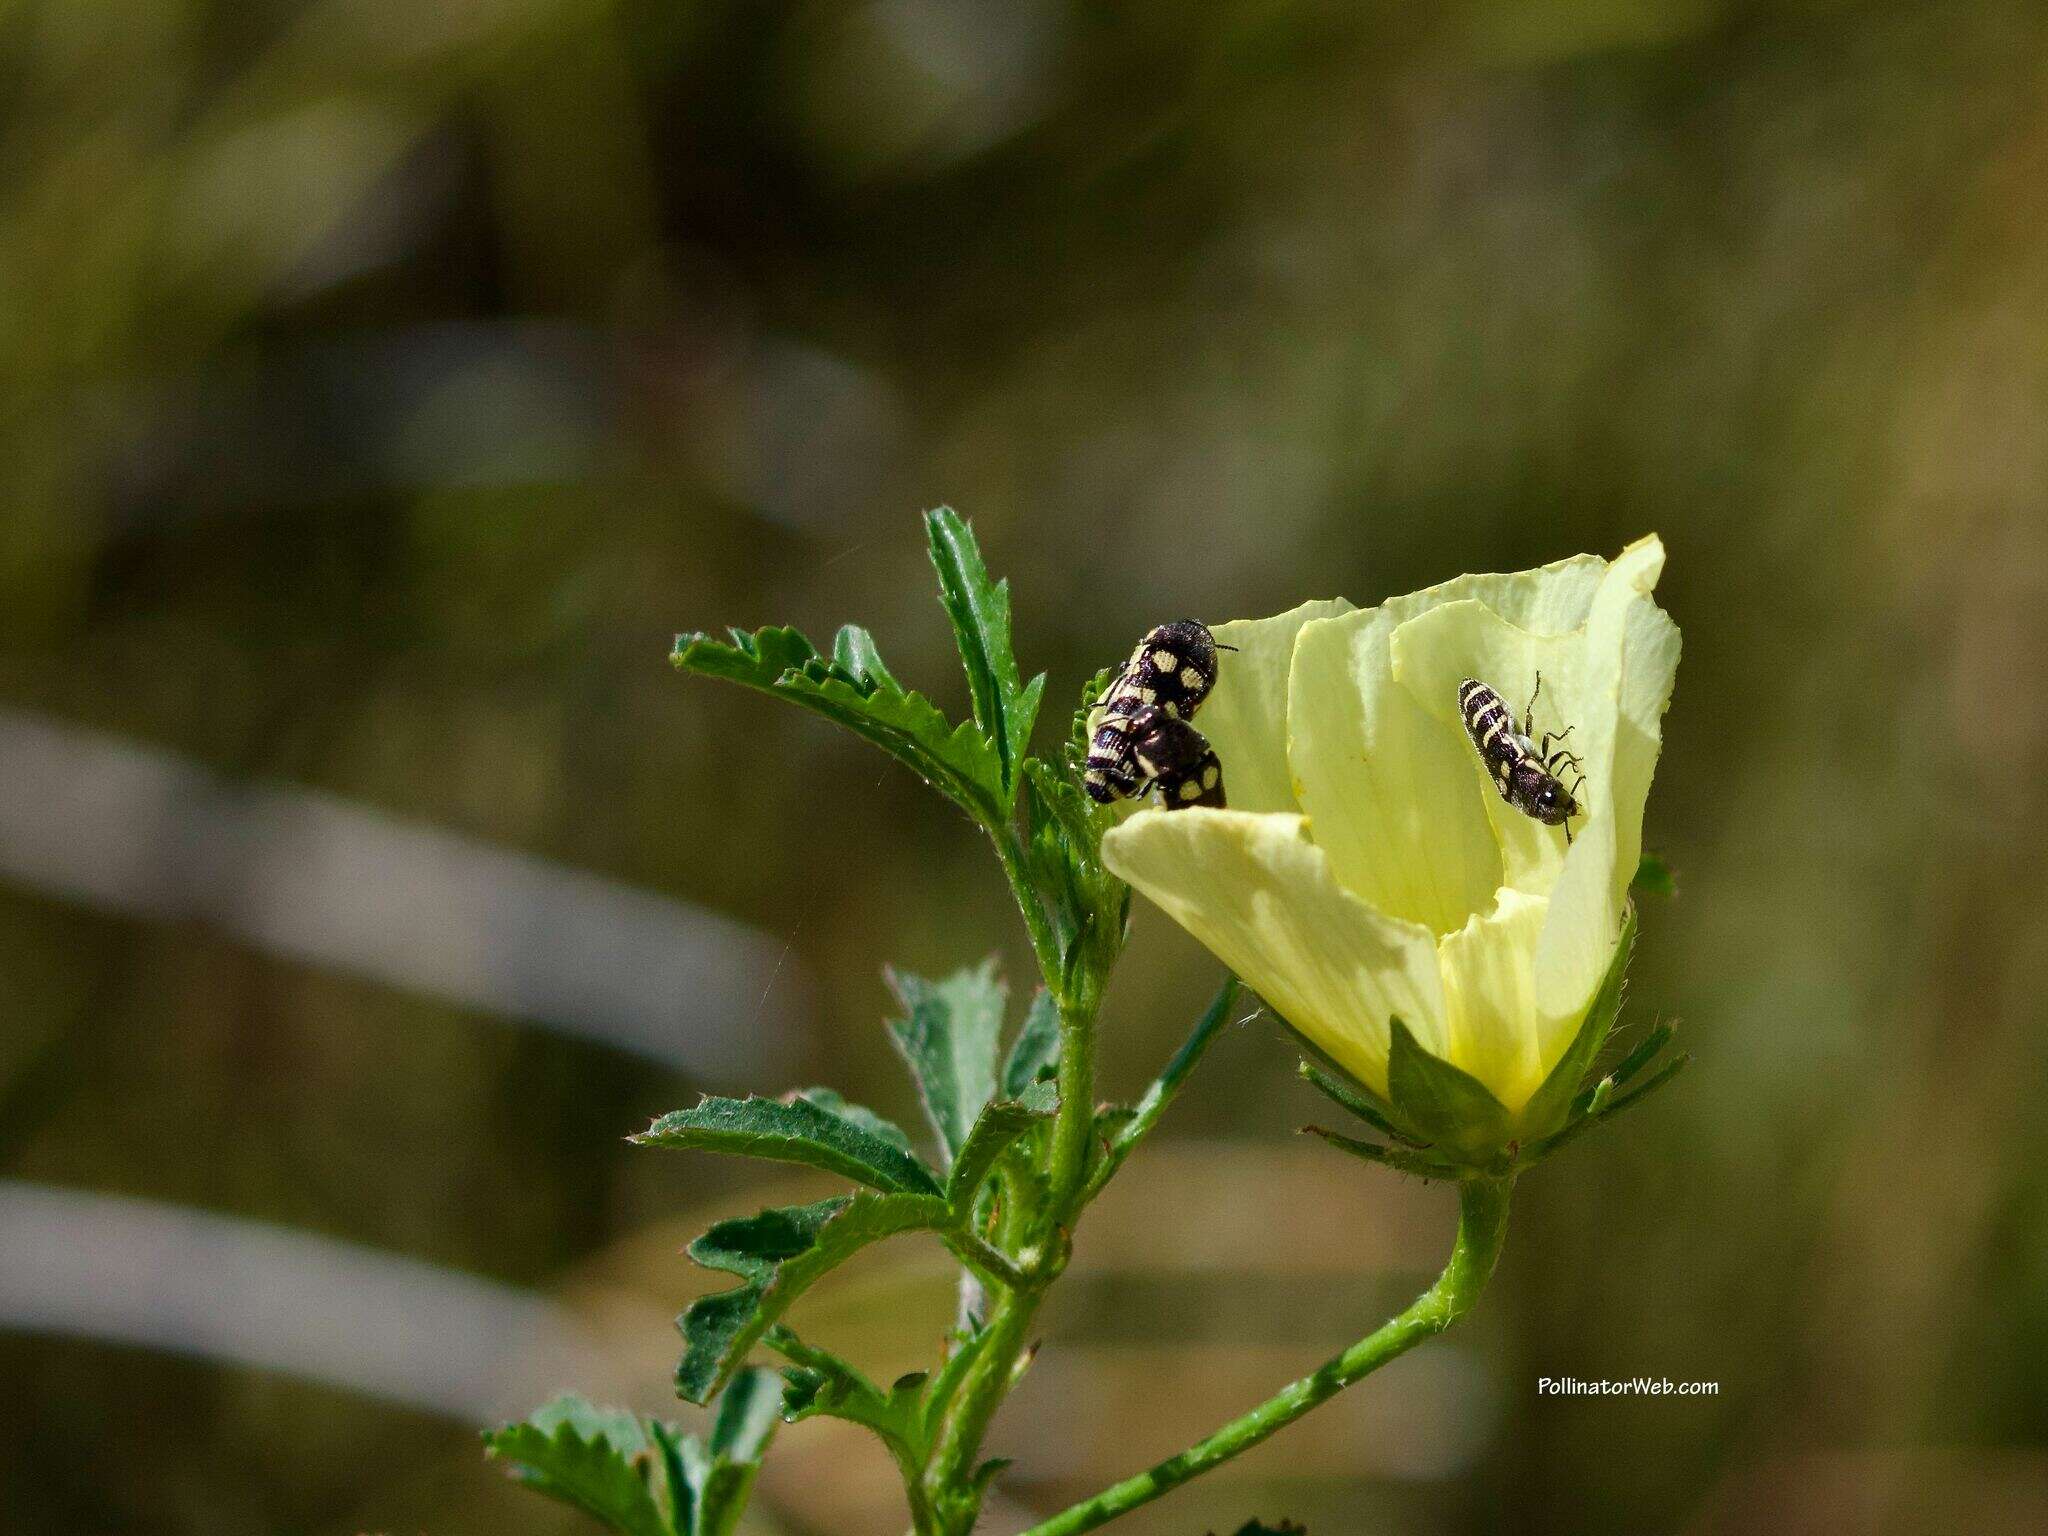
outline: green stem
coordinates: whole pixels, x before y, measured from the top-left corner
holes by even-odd
[[[993,1415],[1006,1394],[1045,1290],[1042,1284],[1025,1289],[1003,1291],[994,1306],[984,1334],[973,1346],[977,1354],[943,1413],[922,1482],[923,1501],[935,1518],[934,1529],[943,1536],[961,1536],[971,1530],[979,1512],[980,1492],[974,1485],[973,1466]]]
[[[1074,996],[1060,996],[1062,1040],[1058,1082],[1060,1099],[1054,1122],[1048,1168],[1050,1200],[1018,1268],[988,1276],[999,1284],[985,1332],[975,1345],[977,1354],[942,1411],[922,1489],[939,1531],[951,1536],[972,1530],[982,1495],[972,1473],[990,1422],[1010,1388],[1045,1290],[1066,1264],[1068,1234],[1081,1202],[1093,1129],[1094,1033],[1099,988],[1091,977],[1081,977]],[[1029,893],[1019,887],[1020,906]]]
[[[1079,1213],[1094,1127],[1094,1075],[1096,1000],[1092,984],[1086,996],[1061,1001],[1061,1050],[1057,1075],[1059,1101],[1054,1123],[1048,1172],[1054,1221],[1062,1228],[1070,1228]]]
[[[1076,1505],[1028,1530],[1023,1536],[1077,1536],[1122,1515],[1260,1443],[1281,1428],[1427,1338],[1445,1330],[1473,1305],[1496,1264],[1505,1236],[1510,1180],[1475,1180],[1461,1185],[1459,1227],[1453,1251],[1439,1279],[1399,1315],[1313,1372],[1183,1452]]]

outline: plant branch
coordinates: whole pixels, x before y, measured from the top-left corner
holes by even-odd
[[[945,1234],[944,1239],[948,1247],[967,1269],[984,1284],[993,1282],[1014,1290],[1026,1282],[1026,1277],[1013,1260],[977,1233],[964,1227]]]
[[[1460,1223],[1453,1251],[1439,1279],[1399,1315],[1316,1370],[1185,1451],[1074,1506],[1028,1530],[1023,1536],[1079,1536],[1156,1498],[1250,1448],[1425,1339],[1444,1331],[1473,1305],[1496,1264],[1504,1239],[1511,1180],[1477,1180],[1460,1185]]]
[[[1208,1007],[1158,1078],[1149,1086],[1132,1119],[1122,1127],[1091,1171],[1079,1203],[1085,1205],[1093,1200],[1138,1144],[1150,1133],[1227,1020],[1235,1004],[1240,985],[1235,976],[1227,976]]]
[[[965,1536],[979,1513],[980,1494],[972,1474],[988,1425],[1007,1393],[1044,1292],[1043,1284],[1024,1289],[1004,1290],[995,1302],[983,1336],[975,1342],[976,1353],[943,1411],[922,1482],[923,1501],[936,1517],[935,1529],[943,1536]]]

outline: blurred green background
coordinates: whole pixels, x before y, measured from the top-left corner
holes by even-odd
[[[1063,700],[1161,618],[1254,616],[1338,592],[1356,601],[1663,533],[1686,651],[1646,838],[1681,871],[1681,897],[1646,913],[1634,1018],[1679,1017],[1698,1063],[1664,1099],[1524,1181],[1504,1267],[1472,1324],[1119,1530],[1181,1536],[1288,1513],[1325,1533],[2001,1532],[2048,1526],[2048,911],[2040,805],[2048,740],[2048,10],[2016,0],[1459,0],[1455,3],[621,0],[22,0],[0,14],[0,1395],[0,1530],[25,1533],[552,1532],[578,1528],[481,1462],[475,1425],[566,1386],[658,1408],[677,1348],[667,1320],[705,1281],[675,1250],[709,1219],[811,1190],[750,1167],[630,1151],[620,1137],[697,1093],[826,1081],[907,1121],[912,1097],[883,1044],[882,959],[928,970],[1024,947],[985,849],[921,785],[807,716],[668,671],[672,631],[727,623],[873,626],[899,674],[964,707],[915,514],[955,504],[1014,584],[1022,657]],[[1321,1112],[1265,1021],[1234,1030],[1088,1225],[1036,1366],[992,1440],[1018,1461],[987,1521],[998,1536],[1201,1433],[1371,1325],[1442,1260],[1449,1204],[1295,1138]],[[784,1432],[764,1480],[756,1536],[876,1536],[902,1527],[882,1453],[819,1423]],[[878,1250],[814,1295],[809,1329],[884,1373],[929,1358],[948,1310],[943,1263],[913,1242]],[[1145,909],[1106,1013],[1104,1093],[1134,1092],[1202,1006],[1217,966]],[[1539,1376],[1717,1380],[1706,1399],[1540,1398]]]

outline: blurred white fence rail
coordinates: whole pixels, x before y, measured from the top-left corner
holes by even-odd
[[[483,1278],[301,1232],[169,1205],[0,1180],[0,1327],[99,1339],[248,1365],[479,1423],[523,1412],[564,1384],[605,1380],[604,1357],[568,1312],[542,1297]]]
[[[268,952],[409,988],[641,1053],[718,1085],[775,1070],[788,1052],[807,989],[783,942],[712,912],[652,893],[302,789],[232,781],[179,757],[20,711],[0,710],[0,877],[107,908],[148,917],[201,920]]]

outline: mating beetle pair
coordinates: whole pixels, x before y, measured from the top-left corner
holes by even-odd
[[[1138,644],[1127,663],[1097,701],[1083,781],[1088,794],[1101,805],[1122,797],[1136,797],[1157,786],[1168,810],[1200,805],[1222,809],[1226,805],[1221,766],[1214,749],[1189,721],[1215,684],[1219,648],[1207,627],[1190,619],[1154,627]]]

